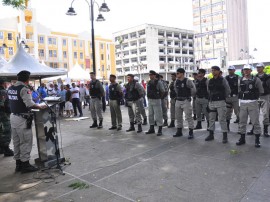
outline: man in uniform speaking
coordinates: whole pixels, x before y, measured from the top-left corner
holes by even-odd
[[[37,104],[32,100],[31,91],[27,86],[29,84],[30,72],[24,70],[17,74],[17,82],[8,89],[8,97],[10,104],[11,115],[10,118],[12,134],[14,147],[14,158],[16,161],[16,167],[15,172],[19,172],[24,173],[37,171],[39,169],[29,164],[31,150],[32,150],[33,135],[32,134],[32,126],[31,128],[33,118],[31,114],[29,113],[30,109],[43,109],[47,106]]]

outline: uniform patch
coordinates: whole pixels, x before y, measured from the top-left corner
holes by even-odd
[[[29,90],[28,89],[27,94],[31,94],[31,90]]]

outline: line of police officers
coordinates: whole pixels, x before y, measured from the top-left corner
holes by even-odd
[[[151,134],[155,133],[155,125],[158,126],[157,136],[162,135],[162,127],[167,126],[171,128],[176,126],[177,130],[173,137],[178,137],[183,136],[183,114],[185,114],[185,118],[188,123],[188,139],[194,139],[193,130],[202,129],[202,115],[206,118],[209,134],[204,141],[209,141],[214,140],[215,123],[218,118],[223,135],[223,143],[228,143],[228,133],[230,130],[230,124],[233,111],[237,117],[234,123],[239,123],[239,134],[242,136],[236,144],[239,145],[245,144],[245,139],[247,120],[248,115],[254,128],[249,134],[255,134],[255,146],[260,148],[260,139],[261,131],[259,123],[259,109],[262,108],[264,129],[263,133],[265,137],[269,137],[268,133],[269,119],[269,106],[270,82],[269,75],[263,74],[264,65],[261,63],[257,65],[258,74],[255,76],[251,75],[252,69],[250,65],[243,66],[243,77],[236,75],[234,65],[228,68],[229,73],[227,77],[223,77],[219,67],[215,66],[211,67],[213,78],[209,79],[205,78],[205,69],[199,69],[197,75],[196,80],[192,81],[185,77],[185,69],[179,68],[176,73],[171,73],[172,81],[169,86],[155,71],[151,70],[149,73],[150,80],[147,84],[147,94],[144,90],[142,86],[134,79],[134,75],[128,73],[125,97],[128,111],[130,126],[126,132],[135,131],[134,123],[138,123],[138,128],[137,133],[142,132],[142,109],[141,100],[146,93],[148,99],[148,115],[150,127],[146,134]],[[115,82],[116,76],[111,74],[110,78],[111,84],[109,88],[110,102],[115,103],[111,108],[111,114],[112,126],[109,130],[122,130],[122,118],[119,100],[123,94],[121,87]],[[167,102],[168,91],[170,96],[171,112],[171,122],[168,126],[167,106]],[[197,122],[194,128],[194,121],[192,116],[194,107],[192,103],[192,98],[196,98],[194,100]],[[144,125],[148,124],[144,118]]]
[[[264,66],[261,62],[257,67],[258,74],[255,76],[251,75],[252,69],[251,65],[244,65],[241,78],[235,74],[235,68],[232,66],[228,68],[229,75],[224,78],[221,74],[220,68],[216,66],[211,67],[213,78],[209,79],[205,79],[205,69],[199,69],[197,77],[194,82],[185,77],[185,70],[181,68],[177,69],[177,73],[171,73],[172,81],[168,87],[167,83],[152,69],[149,73],[149,80],[147,84],[147,94],[132,74],[127,75],[128,79],[125,96],[128,111],[130,126],[126,132],[135,131],[134,123],[138,123],[138,128],[137,133],[142,132],[142,125],[147,125],[147,118],[142,104],[144,95],[147,95],[148,101],[148,115],[150,127],[146,134],[155,134],[155,125],[159,126],[158,127],[157,137],[162,135],[162,127],[167,125],[167,104],[168,88],[171,101],[171,121],[168,127],[173,129],[176,120],[177,131],[173,137],[178,137],[183,136],[183,112],[188,123],[189,132],[188,139],[194,139],[193,130],[202,129],[202,114],[206,117],[209,134],[204,141],[209,141],[214,140],[215,123],[217,115],[223,134],[223,143],[227,143],[228,139],[227,134],[229,130],[231,116],[233,111],[236,115],[236,119],[235,123],[239,123],[239,127],[238,132],[241,136],[236,145],[240,145],[245,144],[246,127],[249,115],[253,128],[249,135],[255,134],[255,147],[260,147],[260,141],[261,129],[259,121],[260,108],[263,114],[264,136],[268,138],[269,114],[270,77],[263,72]],[[6,91],[5,80],[0,77],[0,153],[4,153],[5,156],[13,156],[16,161],[16,172],[31,172],[39,170],[29,163],[31,149],[33,140],[31,126],[33,118],[29,109],[42,109],[47,106],[35,104],[32,99],[31,91],[28,87],[30,75],[29,71],[22,71],[17,74],[18,81]],[[101,111],[102,104],[101,99],[104,95],[104,90],[100,81],[96,79],[95,73],[90,73],[91,79],[90,85],[91,107],[90,109],[93,123],[89,128],[102,128],[103,117]],[[110,75],[109,97],[110,101],[111,121],[112,125],[109,130],[122,130],[122,116],[120,108],[120,101],[123,95],[122,89],[120,84],[116,83],[116,75]],[[195,104],[197,119],[197,124],[194,129],[194,121],[192,115],[193,111],[192,98],[196,98]],[[12,133],[14,148],[14,153],[9,147]],[[99,125],[97,122],[97,117],[99,120]],[[142,116],[144,120],[142,123]]]

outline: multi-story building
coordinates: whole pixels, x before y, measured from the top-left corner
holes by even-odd
[[[85,70],[92,71],[92,64],[91,34],[86,32],[78,34],[73,34],[57,32],[51,30],[37,22],[36,23],[35,9],[32,9],[28,6],[17,18],[3,19],[0,20],[0,53],[5,59],[9,60],[15,53],[17,49],[17,42],[23,40],[29,47],[29,53],[40,61],[53,68],[63,68],[69,70],[78,62]],[[95,39],[96,70],[97,76],[101,79],[108,79],[110,74],[115,74],[115,48],[114,44],[111,40],[96,36]],[[8,50],[4,50],[1,46],[5,43],[8,47]]]
[[[192,0],[193,4],[193,22],[195,33],[195,57],[198,65],[203,61],[210,61],[214,59],[218,59],[221,65],[226,66],[226,60],[237,60],[242,57],[241,49],[248,50],[249,48],[248,32],[247,11],[247,0]]]
[[[171,72],[175,72],[177,68],[184,67],[189,77],[194,70],[195,65],[194,54],[194,35],[193,31],[169,27],[150,24],[145,24],[120,31],[113,34],[116,45],[115,44],[116,66],[116,71],[119,78],[125,80],[125,76],[129,73],[137,75],[143,79],[147,78],[149,70],[154,70],[168,78],[168,74]]]

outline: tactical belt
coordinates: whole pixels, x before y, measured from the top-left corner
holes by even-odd
[[[177,97],[176,100],[180,101],[191,100],[191,98],[189,97]]]
[[[32,115],[28,114],[30,115],[16,113],[12,113],[13,115],[21,117],[25,119],[27,119]]]
[[[195,96],[200,99],[206,98],[204,99],[209,99],[207,97],[203,96]]]

